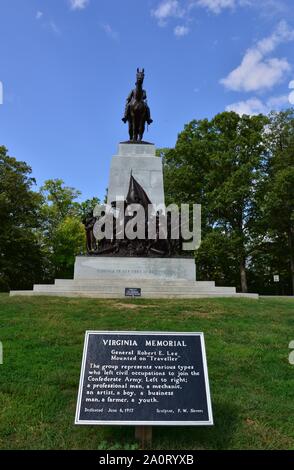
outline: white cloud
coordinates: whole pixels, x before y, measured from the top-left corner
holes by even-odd
[[[163,0],[157,7],[156,9],[151,11],[151,15],[155,17],[159,24],[160,25],[162,26],[166,24],[166,20],[171,17],[178,18],[184,16],[185,11],[184,10],[180,5],[178,0]]]
[[[119,38],[119,33],[112,28],[108,23],[104,24],[101,24],[102,29],[103,29],[107,36],[114,40],[118,40]]]
[[[279,44],[294,40],[294,30],[290,29],[285,21],[281,21],[272,35],[259,41],[256,46],[247,50],[240,65],[227,76],[219,81],[228,89],[236,91],[255,91],[265,89],[269,89],[282,80],[284,74],[291,69],[290,65],[285,57],[281,59],[275,58],[268,58],[264,57],[274,51]]]
[[[179,25],[174,28],[174,32],[175,36],[180,37],[184,36],[188,34],[190,30],[189,29],[187,26],[181,26]]]
[[[248,99],[248,100],[236,102],[231,104],[226,107],[226,111],[233,111],[240,115],[246,114],[247,115],[267,114],[272,110],[279,110],[288,103],[288,97],[289,96],[285,95],[270,97],[265,103],[259,99],[255,97]]]
[[[254,115],[267,112],[267,110],[265,106],[260,99],[256,98],[251,98],[245,101],[241,101],[231,104],[226,107],[226,111],[233,111],[240,115],[246,114],[249,115]]]
[[[294,30],[289,28],[285,20],[282,20],[278,25],[278,26],[272,35],[258,42],[257,46],[262,54],[266,54],[272,52],[280,44],[284,42],[288,42],[294,40]]]
[[[288,104],[288,96],[286,95],[279,95],[281,96],[273,97],[269,98],[267,101],[267,106],[270,110],[274,109],[278,109]]]
[[[255,91],[263,89],[270,89],[282,79],[284,74],[290,70],[290,65],[286,59],[270,59],[262,62],[262,56],[257,52],[252,51],[252,52],[246,54],[246,58],[244,58],[240,66],[229,74],[226,78],[221,80],[221,83],[227,88],[236,91]]]
[[[36,19],[39,20],[43,17],[43,12],[39,11],[36,13]]]
[[[205,8],[210,11],[216,14],[220,13],[226,9],[232,9],[239,7],[250,7],[259,9],[263,15],[273,15],[277,13],[285,12],[285,6],[283,0],[190,0],[190,8],[196,6]]]
[[[227,8],[232,8],[236,6],[236,2],[239,2],[241,6],[246,2],[253,0],[188,0],[184,1],[174,0],[162,0],[155,9],[151,10],[151,14],[158,22],[159,26],[165,26],[169,18],[183,18],[190,19],[190,12],[196,7],[204,7],[211,11],[215,13],[220,13],[222,9]]]
[[[195,3],[198,5],[206,8],[216,14],[219,14],[223,9],[228,8],[234,8],[236,5],[236,0],[199,0]]]
[[[268,19],[275,17],[277,15],[279,16],[287,14],[290,11],[291,7],[290,5],[287,5],[287,0],[247,0],[247,5],[259,10],[261,17]]]
[[[70,0],[70,6],[72,10],[79,10],[83,9],[87,7],[89,3],[89,0]]]

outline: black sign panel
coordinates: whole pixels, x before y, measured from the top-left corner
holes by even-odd
[[[75,424],[159,425],[211,425],[213,422],[203,333],[122,332],[88,331],[86,333]]]
[[[141,288],[125,288],[125,296],[128,297],[141,297]]]

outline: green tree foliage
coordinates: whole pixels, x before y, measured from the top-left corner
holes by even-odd
[[[87,215],[93,211],[96,205],[99,204],[100,204],[100,202],[99,198],[95,197],[92,198],[87,200],[80,203],[76,203],[76,212],[81,221],[84,221]]]
[[[262,209],[262,219],[263,226],[266,231],[271,248],[272,258],[269,265],[273,267],[273,273],[280,274],[282,284],[291,286],[294,295],[294,110],[290,109],[283,112],[277,113],[271,113],[269,129],[267,136],[269,155],[267,166],[267,176],[262,187],[263,195],[260,199],[260,205]]]
[[[6,148],[2,146],[0,149],[0,290],[21,289],[30,288],[32,284],[42,276],[42,257],[39,243],[37,233],[40,217],[40,204],[41,200],[40,195],[32,190],[35,181],[31,176],[31,169],[26,163],[18,161],[14,158],[9,156]]]
[[[207,266],[200,268],[200,274],[204,276],[209,270],[212,275],[216,275],[216,280],[223,283],[232,281],[232,275],[228,274],[233,269],[239,271],[239,284],[243,292],[247,292],[247,268],[252,247],[252,241],[250,235],[250,227],[255,223],[256,213],[255,194],[257,185],[263,174],[263,163],[265,148],[263,141],[264,129],[268,119],[261,115],[250,117],[245,115],[241,117],[233,112],[224,112],[216,116],[210,121],[206,119],[189,123],[179,135],[175,148],[164,152],[164,165],[165,185],[169,202],[179,202],[197,203],[202,205],[202,232],[203,242],[195,257],[199,266]],[[220,245],[225,249],[220,251]],[[221,253],[216,258],[215,253]]]
[[[85,250],[85,230],[84,226],[77,217],[67,216],[59,223],[53,234],[52,245],[52,262],[55,269],[55,277],[60,278],[72,278],[72,270],[76,255],[83,254]]]
[[[42,197],[42,207],[41,211],[43,220],[41,235],[43,251],[47,262],[46,276],[49,281],[56,277],[67,277],[72,276],[75,256],[85,252],[85,233],[81,220],[83,212],[90,205],[91,201],[80,204],[76,200],[81,194],[78,190],[65,186],[63,180],[59,179],[47,180],[40,189],[40,193]]]
[[[66,186],[61,179],[47,180],[38,192],[31,190],[36,181],[31,176],[31,168],[25,163],[8,156],[6,147],[0,147],[0,290],[21,289],[31,289],[34,283],[46,282],[51,281],[56,277],[72,278],[75,255],[85,253],[85,230],[82,222],[87,214],[99,203],[99,198],[94,198],[81,202],[77,201],[81,194],[78,190]]]
[[[59,223],[63,221],[68,216],[73,215],[71,216],[77,215],[77,203],[74,201],[82,194],[78,190],[64,185],[64,181],[60,179],[51,179],[45,181],[44,185],[40,188],[40,192],[43,201],[42,210],[44,225],[44,229],[48,229],[48,236],[51,236],[53,230],[55,230]]]

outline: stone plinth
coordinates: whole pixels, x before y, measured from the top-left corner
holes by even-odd
[[[108,279],[122,279],[124,278],[136,280],[177,280],[196,281],[196,271],[195,260],[192,258],[162,258],[118,257],[99,257],[83,256],[81,257],[76,257],[74,272],[74,280],[89,279],[103,280]]]
[[[111,163],[109,184],[108,189],[108,204],[117,199],[124,200],[128,193],[131,171],[134,177],[146,192],[149,198],[153,204],[164,204],[164,196],[163,179],[162,162],[160,158],[155,156],[155,145],[151,144],[136,144],[120,143],[117,155],[113,156]]]
[[[154,144],[146,144],[120,143],[118,147],[118,156],[122,156],[127,157],[134,156],[138,157],[142,156],[155,157],[156,155],[156,149]]]

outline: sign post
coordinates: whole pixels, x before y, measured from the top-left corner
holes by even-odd
[[[80,425],[134,425],[136,439],[140,440],[143,448],[150,447],[152,438],[152,426],[159,425],[179,426],[184,425],[212,425],[213,421],[204,340],[203,333],[160,332],[86,331],[75,422]]]
[[[135,439],[140,442],[141,446],[140,444],[141,449],[147,449],[151,447],[152,441],[152,427],[150,426],[136,426],[135,431]]]
[[[276,275],[273,275],[273,279],[276,286],[276,295],[279,295],[279,288],[280,276],[278,274],[274,274]]]

